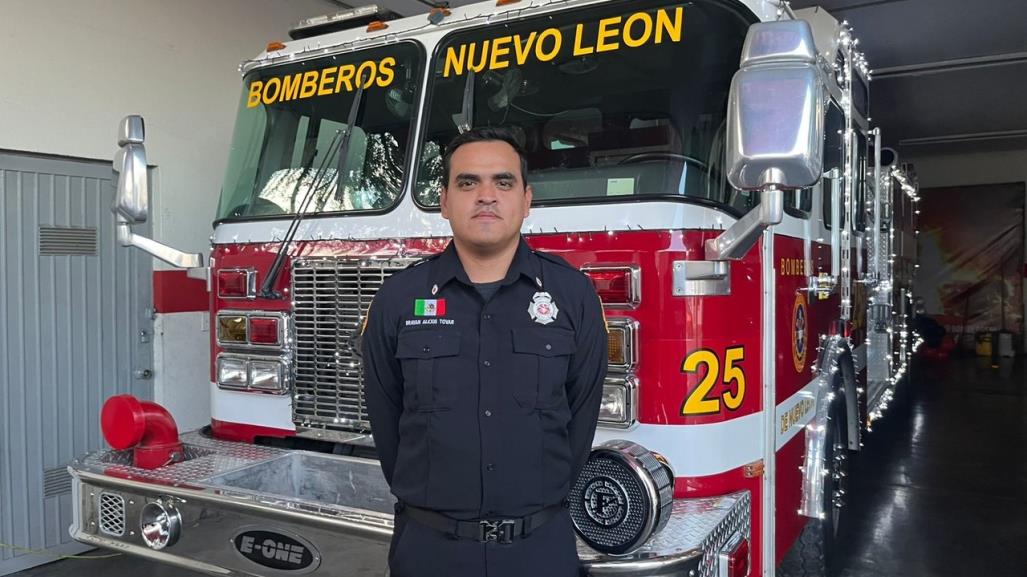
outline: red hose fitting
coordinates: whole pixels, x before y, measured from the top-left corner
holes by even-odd
[[[136,467],[148,469],[156,469],[181,459],[183,451],[175,421],[169,412],[157,403],[137,400],[133,395],[118,395],[108,399],[102,408],[101,417],[101,426],[103,434],[109,445],[116,450],[133,449],[133,462]]]

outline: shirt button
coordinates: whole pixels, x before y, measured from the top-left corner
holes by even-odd
[[[486,360],[482,362],[485,367],[489,367],[491,366],[491,362],[489,360]]]
[[[486,313],[482,315],[485,320],[491,320],[493,315]]]
[[[487,464],[486,469],[488,471],[494,471],[495,468],[493,464]]]
[[[484,412],[484,416],[486,417],[490,417],[492,416],[492,412],[489,410],[485,410]]]
[[[552,349],[552,345],[547,343],[545,346],[546,350],[550,350]]]
[[[431,347],[429,346],[424,346],[423,348],[423,352],[427,353],[431,351]]]

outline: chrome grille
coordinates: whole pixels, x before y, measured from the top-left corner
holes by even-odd
[[[102,532],[114,536],[123,536],[125,531],[125,502],[123,497],[117,494],[107,493],[105,492],[100,494],[99,501],[99,525]]]
[[[300,259],[293,265],[292,276],[296,360],[294,367],[293,420],[300,426],[344,431],[365,432],[369,430],[362,384],[362,370],[357,350],[357,338],[369,305],[385,279],[395,271],[403,269],[417,259],[365,260],[331,259]]]

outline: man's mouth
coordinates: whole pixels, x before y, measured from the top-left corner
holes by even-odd
[[[474,219],[497,220],[500,218],[497,214],[490,212],[480,212],[473,216]]]

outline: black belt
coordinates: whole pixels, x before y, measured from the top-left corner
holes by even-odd
[[[405,504],[397,504],[397,512],[401,513],[405,512],[410,518],[432,529],[459,539],[471,540],[486,543],[493,542],[503,544],[509,544],[516,538],[526,537],[557,515],[564,508],[563,504],[553,505],[526,517],[511,519],[458,520],[434,511]]]

